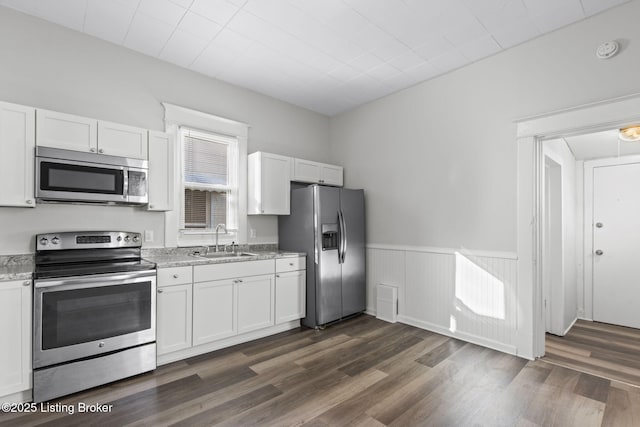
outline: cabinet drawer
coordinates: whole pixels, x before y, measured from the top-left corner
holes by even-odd
[[[158,287],[168,286],[180,284],[190,284],[192,281],[192,266],[186,266],[182,267],[160,268],[157,271],[157,283]]]
[[[306,268],[306,257],[290,257],[286,258],[282,258],[276,259],[276,272],[283,272],[299,270]]]
[[[274,260],[260,260],[256,261],[247,261],[227,263],[203,265],[194,266],[194,282],[199,282],[249,276],[272,274],[275,272],[275,265]]]

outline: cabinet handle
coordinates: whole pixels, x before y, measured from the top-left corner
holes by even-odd
[[[89,151],[91,152],[95,152],[96,150],[96,149],[92,147],[92,149],[91,147]]]
[[[275,277],[278,278],[281,276],[278,274],[276,274]]]
[[[176,279],[180,276],[177,274],[173,274],[173,278]]]
[[[158,289],[157,292],[159,293],[163,293],[164,290],[162,289]]]
[[[29,204],[33,204],[33,200],[29,199],[25,201],[27,202],[25,203]]]
[[[23,284],[23,286],[29,286],[31,285],[31,281],[24,281]]]
[[[290,261],[289,266],[294,266],[294,263],[291,263]]]
[[[238,282],[241,283],[244,281],[240,279],[239,280],[238,278]]]
[[[104,150],[103,149],[99,149],[98,152],[100,153],[104,153]]]
[[[149,205],[149,209],[153,209],[153,205]]]

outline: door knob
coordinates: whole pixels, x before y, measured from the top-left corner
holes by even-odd
[[[599,256],[602,255],[603,255],[603,251],[599,249],[595,251],[595,254]]]
[[[598,222],[595,224],[597,228],[601,228],[603,227],[603,223],[599,222]]]

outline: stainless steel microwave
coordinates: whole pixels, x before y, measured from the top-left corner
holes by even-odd
[[[119,204],[146,204],[148,200],[147,182],[148,170],[148,164],[146,160],[128,158],[45,147],[36,147],[36,198],[41,201],[80,202]]]

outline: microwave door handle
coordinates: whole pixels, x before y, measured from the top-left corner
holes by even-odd
[[[128,200],[129,188],[128,190],[129,184],[129,171],[126,167],[122,169],[123,177],[123,192],[122,197],[126,200]]]

